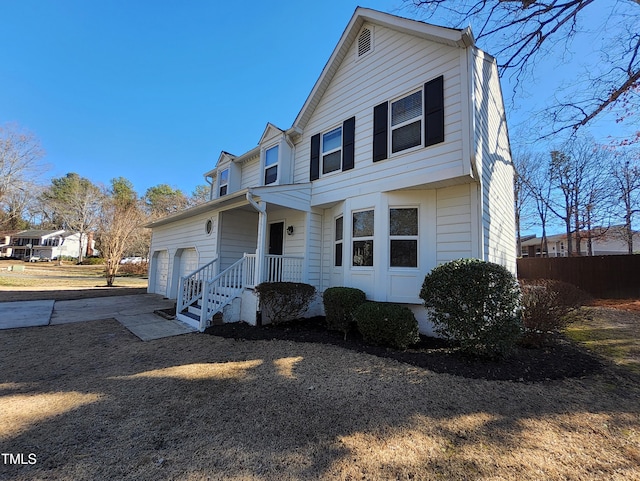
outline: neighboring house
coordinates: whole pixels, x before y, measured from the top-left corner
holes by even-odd
[[[62,230],[26,230],[12,234],[4,256],[27,260],[33,256],[51,260],[56,259],[60,256],[67,256],[77,258],[79,255],[80,234]],[[87,236],[83,234],[83,255],[86,255],[87,249],[87,244],[92,245],[93,243],[91,239],[87,243]]]
[[[608,228],[598,227],[592,229],[591,240],[592,256],[628,254],[628,248],[625,238],[624,228],[621,226],[613,226]],[[566,234],[554,234],[547,237],[548,254],[543,247],[543,239],[535,236],[522,241],[521,257],[567,257],[568,255]],[[580,251],[583,256],[589,255],[588,238],[588,232],[581,232]],[[633,244],[635,252],[640,251],[640,232],[633,232]],[[576,240],[574,236],[573,241],[573,246],[574,256],[577,252]]]
[[[11,236],[15,234],[15,233],[19,231],[8,231],[0,233],[0,257],[10,257],[12,252],[11,243]]]
[[[515,273],[515,233],[513,202],[513,171],[499,79],[495,59],[475,47],[471,31],[440,27],[358,7],[291,128],[284,130],[268,123],[255,148],[238,156],[222,151],[215,168],[204,175],[211,186],[211,200],[149,224],[152,232],[149,290],[177,300],[178,318],[199,328],[206,328],[214,314],[223,310],[223,320],[257,322],[258,303],[252,287],[263,281],[298,281],[312,284],[321,292],[334,285],[361,288],[370,300],[409,304],[426,333],[430,328],[419,294],[426,273],[443,262],[468,257],[500,263]],[[308,315],[322,313],[320,301]]]

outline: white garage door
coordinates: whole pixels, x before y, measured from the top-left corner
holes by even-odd
[[[153,293],[159,294],[166,296],[167,292],[168,276],[169,258],[168,251],[160,251],[155,256],[154,270],[155,274],[155,282],[153,288]]]
[[[181,254],[180,259],[180,267],[179,271],[181,277],[191,273],[198,269],[198,257],[196,249],[191,248],[189,249],[184,249]]]

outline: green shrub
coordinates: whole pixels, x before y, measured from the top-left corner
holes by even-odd
[[[522,293],[522,318],[524,327],[523,344],[532,347],[540,347],[547,343],[552,334],[564,328],[570,320],[568,314],[589,301],[589,295],[572,284],[556,280],[541,279],[537,280],[520,280],[520,286]]]
[[[366,296],[364,292],[356,288],[342,287],[333,287],[325,290],[323,294],[323,302],[327,325],[328,329],[344,332],[345,338],[355,323],[353,315],[355,309],[366,301]]]
[[[420,294],[428,311],[436,331],[445,336],[459,341],[462,350],[470,354],[491,357],[506,356],[515,346],[522,333],[522,327],[519,309],[520,290],[515,277],[505,268],[499,265],[475,259],[460,259],[436,267],[425,278]]]
[[[261,308],[271,322],[275,324],[290,321],[298,318],[308,309],[309,305],[315,294],[315,287],[308,284],[288,282],[275,282],[271,283],[262,283],[256,286],[256,291],[259,295]]]
[[[419,341],[418,323],[413,314],[407,307],[389,303],[366,302],[355,309],[354,316],[358,329],[367,343],[378,345],[388,346],[399,349],[405,349]]]
[[[85,257],[81,263],[81,265],[101,265],[105,264],[105,260],[103,258],[99,257]]]

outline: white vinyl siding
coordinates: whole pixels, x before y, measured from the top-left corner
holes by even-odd
[[[221,272],[243,257],[244,253],[255,253],[257,245],[258,215],[257,212],[253,212],[233,210],[221,212],[220,233],[220,250],[219,271]]]
[[[261,184],[260,155],[257,155],[252,158],[245,161],[242,165],[241,174],[240,189],[255,187]]]
[[[449,261],[473,256],[472,241],[472,216],[478,213],[472,212],[471,191],[470,184],[436,190],[437,191],[436,212],[437,228],[437,264],[441,264]]]
[[[180,249],[196,248],[198,252],[198,260],[199,264],[196,268],[209,262],[217,257],[217,241],[218,217],[209,213],[203,213],[188,219],[180,220],[170,224],[154,228],[150,252],[167,251],[169,256],[167,276],[169,280],[165,295],[172,296],[177,292],[177,285],[175,280],[179,277],[178,272],[174,273],[174,257]],[[206,235],[206,224],[208,220],[212,220],[212,231],[211,235]]]
[[[334,120],[356,116],[355,145],[355,166],[353,170],[315,181],[312,205],[321,205],[345,199],[356,182],[360,194],[379,191],[383,183],[385,189],[398,189],[418,184],[427,184],[464,175],[462,139],[461,68],[465,63],[461,49],[435,43],[376,25],[376,50],[355,62],[357,42],[353,44],[304,130],[304,134],[296,142],[294,182],[309,181],[310,139],[312,135],[326,131],[336,124]],[[422,88],[425,82],[443,74],[445,82],[445,142],[425,149],[417,148],[395,154],[384,162],[372,163],[373,107],[381,102],[395,99]]]
[[[307,278],[307,282],[317,288],[322,288],[322,240],[323,230],[322,226],[323,218],[320,213],[312,212],[308,214],[306,251],[305,256],[306,260]]]
[[[482,168],[482,209],[483,255],[485,260],[504,265],[512,272],[516,271],[515,259],[516,251],[513,186],[513,170],[508,139],[506,122],[497,69],[494,59],[479,52],[474,57],[474,79],[476,87],[474,111],[476,128],[475,138],[476,156]]]

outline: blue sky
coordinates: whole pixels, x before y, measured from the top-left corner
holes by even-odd
[[[34,133],[42,143],[50,169],[43,177],[43,182],[73,171],[97,183],[107,184],[112,177],[127,177],[141,195],[150,186],[166,183],[187,193],[203,182],[202,173],[213,168],[222,149],[239,155],[256,145],[268,121],[284,129],[292,124],[359,2],[345,0],[256,2],[226,2],[199,0],[126,1],[46,0],[5,0],[0,3],[0,115],[0,124],[14,122]],[[510,114],[512,137],[526,117],[528,108],[540,100],[539,95],[517,100],[519,109]],[[401,7],[401,0],[370,0],[362,6],[409,17],[414,13]],[[506,96],[510,89],[508,82],[503,87]]]

